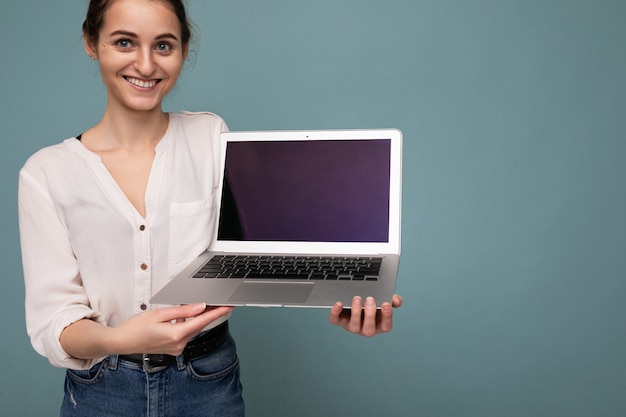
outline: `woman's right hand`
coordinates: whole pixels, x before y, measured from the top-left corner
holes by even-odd
[[[187,342],[211,323],[232,312],[233,307],[207,307],[204,303],[169,307],[149,311],[137,314],[116,327],[108,327],[89,319],[80,320],[66,327],[61,334],[61,343],[65,351],[74,358],[85,359],[93,359],[115,354],[138,354],[136,353],[178,355],[182,352]]]
[[[187,342],[212,322],[233,311],[233,307],[207,307],[204,303],[162,308],[138,314],[132,317],[114,329],[113,335],[120,347],[117,353],[122,354],[142,353],[151,354],[163,354],[178,355],[182,352]]]

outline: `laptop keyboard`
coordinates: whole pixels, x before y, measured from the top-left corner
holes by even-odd
[[[376,281],[379,275],[382,259],[378,257],[326,257],[304,256],[259,256],[237,255],[215,255],[192,277],[197,278],[240,279],[278,279],[301,280],[349,280]]]

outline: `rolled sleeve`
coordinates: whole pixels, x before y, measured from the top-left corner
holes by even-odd
[[[25,303],[27,331],[34,349],[49,360],[55,366],[79,369],[88,367],[93,361],[72,358],[60,345],[60,336],[65,327],[86,317],[103,323],[99,314],[90,308],[67,231],[58,215],[46,186],[45,172],[27,163],[20,173],[18,197],[18,207],[20,235],[25,287]]]

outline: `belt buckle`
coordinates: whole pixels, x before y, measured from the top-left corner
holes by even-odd
[[[158,372],[167,368],[170,365],[161,365],[155,366],[151,364],[151,355],[147,354],[143,354],[142,357],[142,361],[143,369],[147,372],[149,373]]]

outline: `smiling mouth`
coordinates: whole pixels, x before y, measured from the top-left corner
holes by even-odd
[[[160,79],[146,80],[141,80],[136,78],[130,77],[125,76],[124,78],[131,84],[137,87],[141,88],[148,89],[152,88],[161,81]]]

